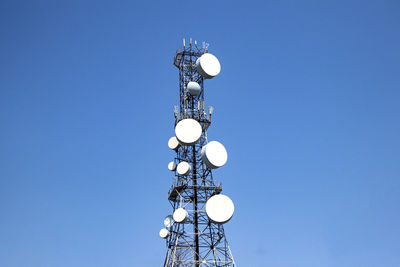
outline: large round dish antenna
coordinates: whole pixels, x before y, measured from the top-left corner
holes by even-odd
[[[187,85],[187,89],[189,93],[193,96],[197,96],[200,95],[201,91],[201,89],[200,85],[196,82],[190,81]]]
[[[193,119],[184,119],[180,121],[176,125],[175,129],[175,133],[176,137],[181,144],[186,145],[192,145],[198,141],[201,136],[202,132],[202,128],[199,122]]]
[[[175,221],[174,222],[173,216],[169,215],[164,219],[164,226],[168,228],[172,227]]]
[[[205,78],[210,79],[216,76],[220,73],[221,67],[219,62],[217,58],[213,55],[209,53],[205,53],[200,57],[196,60],[196,64],[195,64],[197,72],[203,76]]]
[[[186,210],[182,208],[178,208],[178,210],[177,208],[173,214],[173,218],[175,222],[180,223],[184,222],[188,216],[188,214]]]
[[[177,166],[175,162],[171,161],[168,165],[168,169],[171,171],[175,171],[175,170]]]
[[[183,175],[188,175],[191,169],[191,167],[188,162],[184,161],[180,162],[177,166],[177,170],[178,174]]]
[[[225,147],[220,143],[216,141],[211,141],[202,148],[201,152],[202,160],[206,165],[208,167],[212,169],[215,169],[221,167],[226,164],[228,156]]]
[[[168,147],[173,150],[176,150],[179,146],[179,142],[175,136],[174,136],[170,138],[168,142]]]
[[[166,229],[164,228],[160,230],[159,235],[161,238],[166,239],[169,235],[169,231]]]
[[[225,195],[219,194],[211,197],[206,203],[206,213],[210,220],[215,223],[218,224],[223,224],[227,222],[232,218],[234,211],[234,205],[231,199]]]

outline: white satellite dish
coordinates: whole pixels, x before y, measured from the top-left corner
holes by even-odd
[[[225,147],[220,143],[216,141],[212,141],[202,147],[201,153],[202,159],[206,166],[212,169],[215,169],[221,167],[226,164],[228,156]]]
[[[169,231],[167,229],[163,228],[162,228],[159,233],[159,236],[164,239],[166,239],[169,235]]]
[[[176,150],[179,146],[179,142],[175,136],[174,136],[170,138],[168,142],[168,147],[173,150]]]
[[[197,142],[200,138],[202,133],[202,128],[199,122],[193,119],[184,119],[180,121],[176,125],[175,129],[175,133],[176,137],[181,144],[188,145],[192,145]]]
[[[206,213],[210,220],[215,223],[219,224],[223,224],[227,222],[232,218],[234,211],[234,205],[231,199],[225,195],[219,194],[211,197],[206,203]]]
[[[205,78],[210,79],[216,76],[220,73],[221,67],[219,62],[217,58],[213,55],[209,53],[205,53],[200,57],[196,60],[196,64],[195,64],[197,72],[203,76]]]
[[[178,208],[178,210],[177,208],[173,214],[173,218],[175,222],[180,223],[184,222],[188,216],[188,214],[186,210],[182,208]]]
[[[174,222],[173,216],[169,215],[164,219],[164,223],[165,227],[169,228],[172,227],[175,221]]]
[[[180,162],[177,166],[177,170],[178,174],[183,175],[188,175],[191,169],[191,167],[188,162],[184,161]]]
[[[187,89],[190,94],[194,96],[198,96],[201,92],[201,88],[199,84],[196,82],[190,81],[187,85]]]
[[[175,171],[175,170],[177,166],[175,162],[171,161],[168,165],[168,169],[171,171]]]

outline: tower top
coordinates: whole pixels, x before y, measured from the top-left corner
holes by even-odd
[[[189,43],[186,42],[186,39],[183,39],[183,46],[177,49],[176,54],[174,58],[174,65],[179,69],[182,62],[182,60],[185,56],[186,55],[190,56],[199,57],[203,54],[208,52],[208,50],[209,44],[203,41],[201,45],[201,47],[196,40],[193,42],[191,37]]]

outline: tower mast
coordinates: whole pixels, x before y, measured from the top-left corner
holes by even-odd
[[[164,222],[166,227],[160,231],[160,237],[166,238],[167,252],[163,267],[182,266],[208,266],[221,267],[236,266],[225,236],[223,224],[233,216],[233,204],[229,198],[221,194],[223,185],[213,179],[212,170],[225,164],[227,157],[226,151],[221,143],[214,141],[209,143],[207,139],[207,130],[211,123],[211,116],[212,110],[207,114],[204,108],[204,78],[209,79],[219,74],[220,66],[218,60],[212,55],[208,53],[208,44],[204,43],[200,46],[190,39],[189,45],[185,44],[176,52],[173,63],[179,69],[179,87],[180,105],[174,109],[175,124],[175,136],[168,141],[168,146],[176,152],[176,157],[167,167],[176,174],[173,183],[168,193],[168,199],[173,209],[173,216],[167,216]],[[232,209],[221,210],[221,206],[231,205]],[[211,212],[216,211],[217,216]]]

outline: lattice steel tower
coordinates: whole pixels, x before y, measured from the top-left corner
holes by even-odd
[[[168,168],[175,173],[173,184],[168,193],[168,199],[173,208],[173,214],[166,217],[164,222],[165,228],[161,229],[159,236],[166,239],[167,250],[164,267],[209,266],[217,267],[236,266],[229,246],[225,236],[223,224],[227,222],[232,217],[234,209],[233,203],[228,196],[220,194],[223,186],[213,178],[212,170],[224,165],[227,159],[227,154],[223,145],[216,141],[209,142],[207,138],[207,130],[211,123],[212,106],[206,114],[204,107],[204,79],[210,79],[219,74],[220,66],[217,58],[208,52],[208,44],[203,42],[201,46],[190,39],[190,43],[186,45],[184,40],[183,47],[177,50],[173,63],[179,70],[179,87],[180,105],[174,107],[175,129],[175,136],[171,137],[168,143],[169,147],[177,153],[173,161],[169,163]]]

